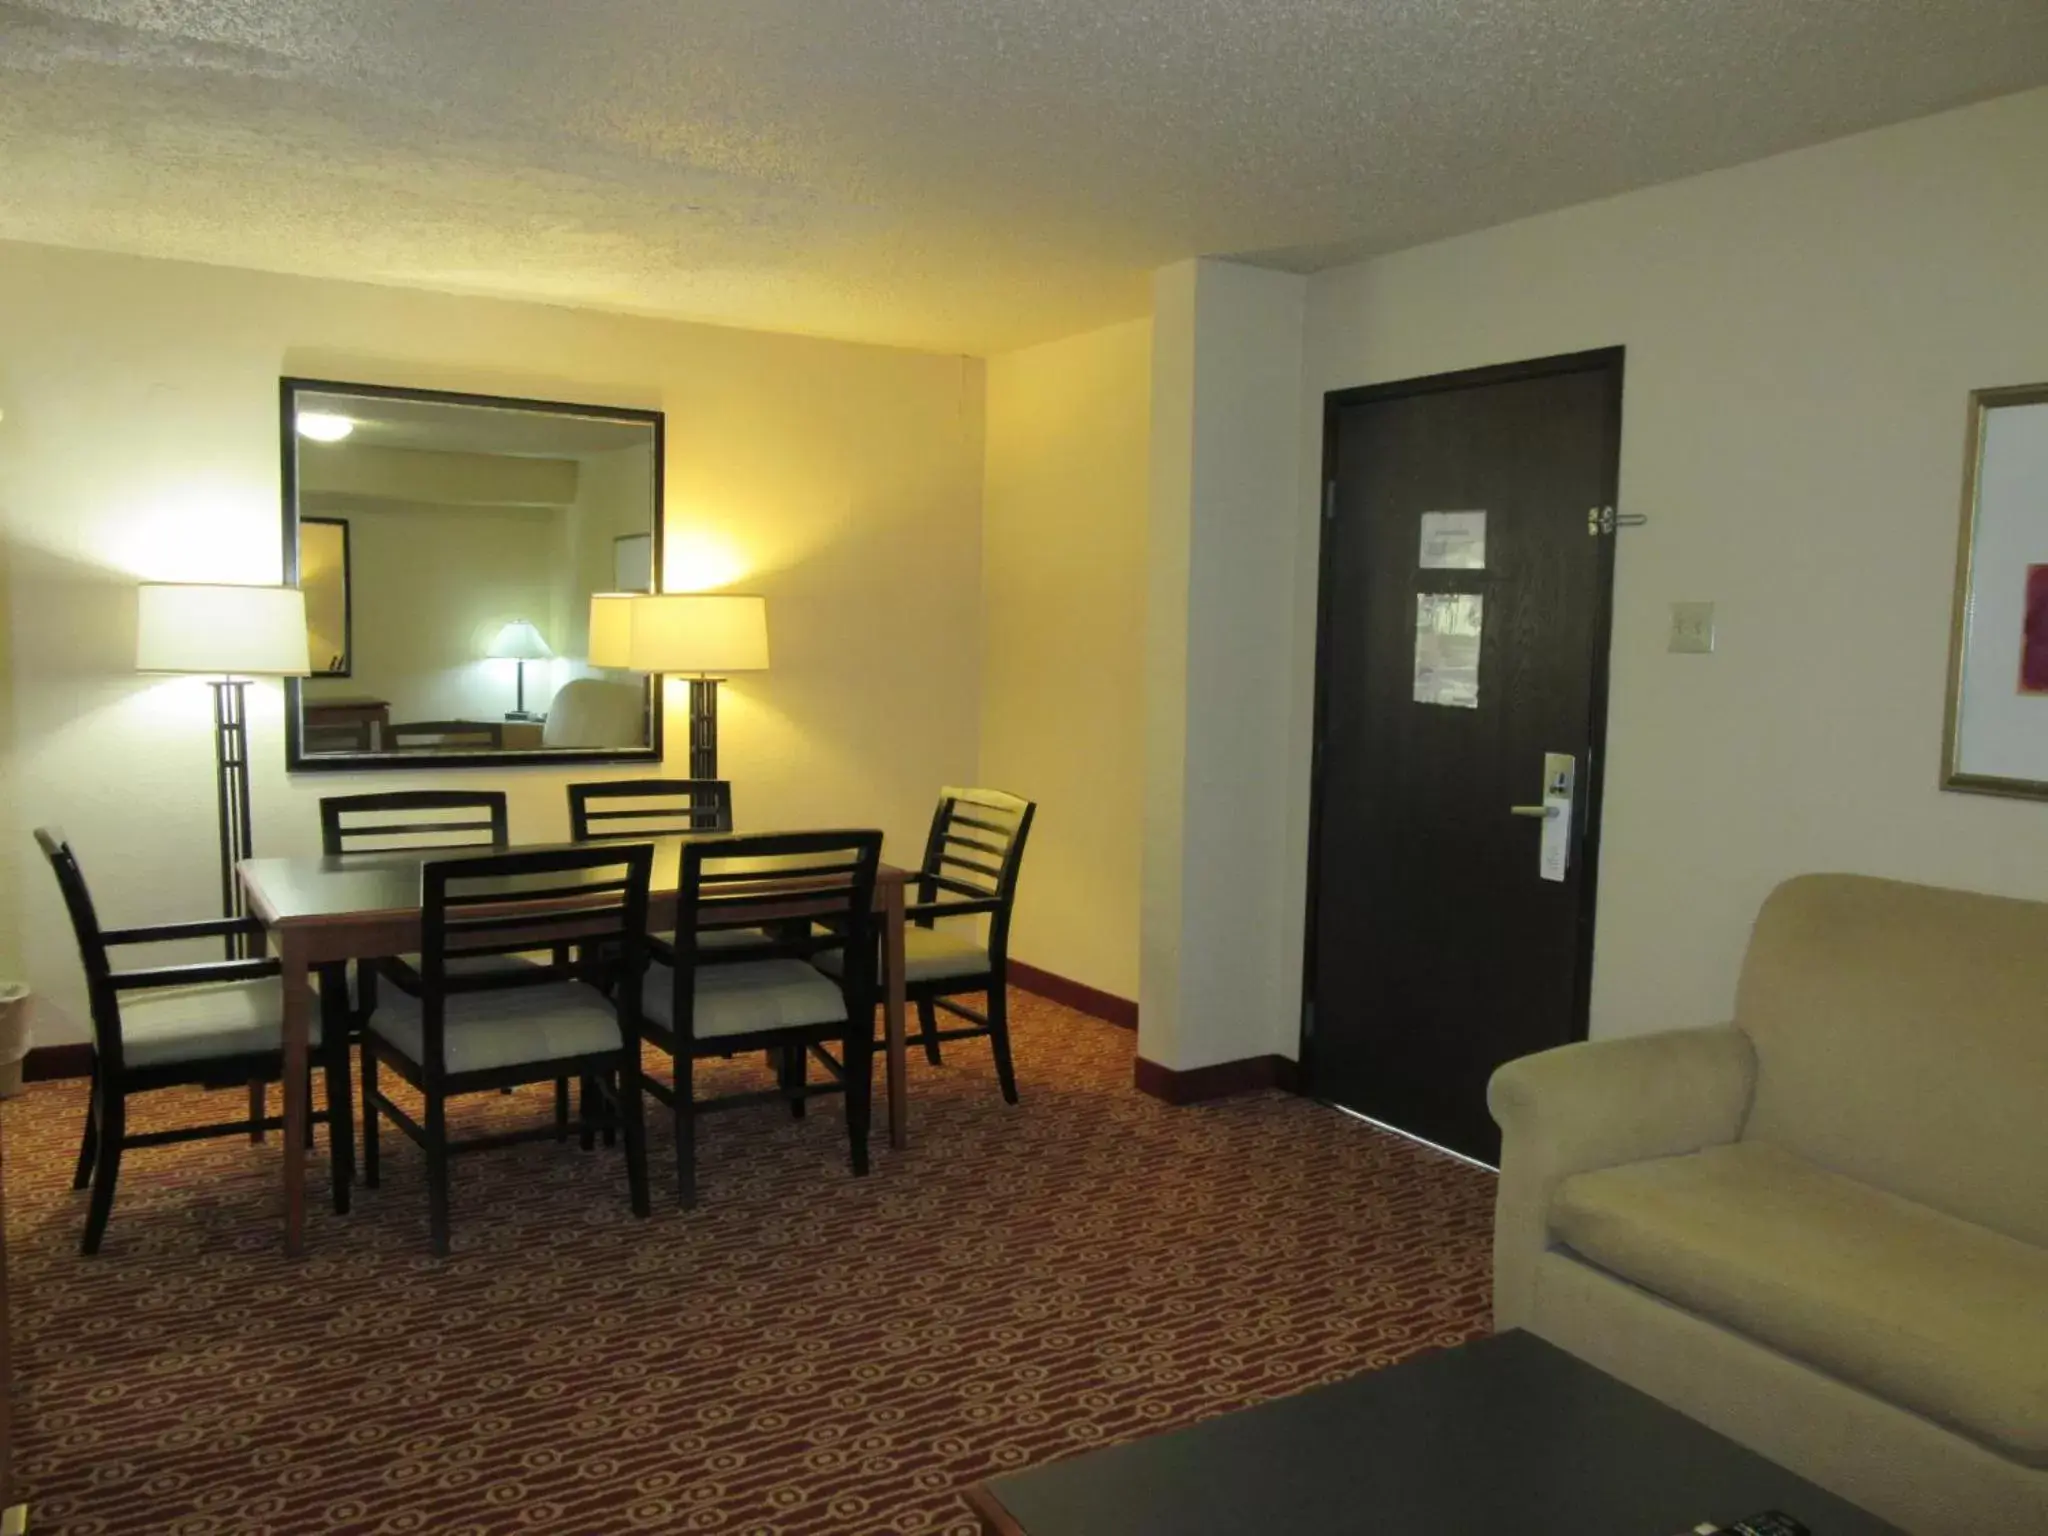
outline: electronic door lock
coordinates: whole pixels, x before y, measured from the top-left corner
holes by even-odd
[[[1543,824],[1539,853],[1539,877],[1546,881],[1561,882],[1565,879],[1569,861],[1576,762],[1570,754],[1548,753],[1544,759],[1542,804],[1509,806],[1510,814],[1519,818],[1541,820]]]

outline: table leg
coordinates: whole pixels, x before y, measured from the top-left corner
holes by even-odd
[[[280,932],[278,946],[282,968],[283,1140],[286,1253],[291,1256],[300,1255],[303,1245],[306,1160],[305,1131],[310,1111],[308,1069],[311,996],[303,941],[288,928]]]
[[[907,1146],[907,1095],[905,953],[905,885],[894,880],[884,887],[885,1030],[886,1042],[889,1133],[891,1147],[900,1151]]]

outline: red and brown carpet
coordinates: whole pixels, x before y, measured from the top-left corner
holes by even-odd
[[[276,1145],[227,1140],[129,1154],[103,1255],[77,1257],[84,1197],[68,1190],[83,1088],[42,1084],[6,1106],[10,1238],[21,1380],[18,1453],[37,1531],[65,1536],[278,1533],[886,1533],[974,1531],[957,1491],[969,1481],[1191,1421],[1475,1336],[1486,1324],[1491,1177],[1280,1093],[1172,1110],[1131,1091],[1132,1035],[1019,994],[1016,1031],[1023,1104],[1003,1105],[981,1041],[951,1046],[942,1068],[913,1057],[913,1146],[895,1154],[879,1136],[872,1177],[849,1177],[838,1102],[822,1100],[801,1123],[775,1105],[720,1114],[702,1126],[703,1205],[677,1211],[666,1125],[654,1117],[655,1219],[630,1219],[618,1155],[539,1144],[457,1162],[452,1260],[428,1257],[419,1155],[387,1131],[383,1189],[359,1192],[351,1218],[317,1207],[303,1262],[281,1257]],[[474,1100],[474,1118],[545,1115],[548,1091]],[[194,1096],[165,1096],[154,1117],[196,1112]]]

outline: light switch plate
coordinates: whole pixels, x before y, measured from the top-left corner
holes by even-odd
[[[1671,604],[1671,622],[1667,650],[1672,653],[1693,654],[1711,654],[1715,648],[1714,604],[1710,601],[1682,601]]]

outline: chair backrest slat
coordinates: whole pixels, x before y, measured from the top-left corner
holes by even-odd
[[[471,790],[421,790],[324,797],[320,802],[323,852],[330,856],[352,853],[503,847],[510,842],[507,797],[503,791]]]
[[[421,970],[423,1014],[430,1032],[439,1032],[442,997],[457,992],[488,989],[548,977],[550,973],[508,966],[502,973],[449,970],[448,960],[555,948],[575,944],[602,944],[624,975],[637,977],[644,968],[648,894],[653,848],[643,843],[584,848],[539,849],[427,862],[421,866]]]
[[[636,779],[573,783],[567,786],[572,840],[579,842],[639,838],[685,832],[729,832],[733,829],[731,787],[728,780]]]
[[[421,746],[436,750],[475,749],[497,750],[503,747],[503,724],[495,721],[434,720],[396,723],[383,727],[382,734],[385,746],[397,750]]]
[[[52,867],[72,925],[86,979],[95,1050],[102,1065],[118,1074],[123,1064],[118,998],[111,979],[112,967],[92,899],[75,854],[60,827],[38,827],[33,836]]]
[[[805,956],[843,949],[851,986],[872,986],[874,962],[874,892],[883,834],[872,830],[835,830],[733,837],[685,845],[682,851],[676,948],[678,974],[687,974],[696,961],[695,933],[704,928],[768,925],[784,933],[778,947]]]
[[[1005,943],[1023,850],[1035,812],[1034,803],[997,789],[948,787],[942,790],[932,823],[920,875],[920,902],[938,901],[943,890],[959,896],[965,889],[978,893],[977,899],[997,901],[990,928],[991,949],[1000,949]]]

